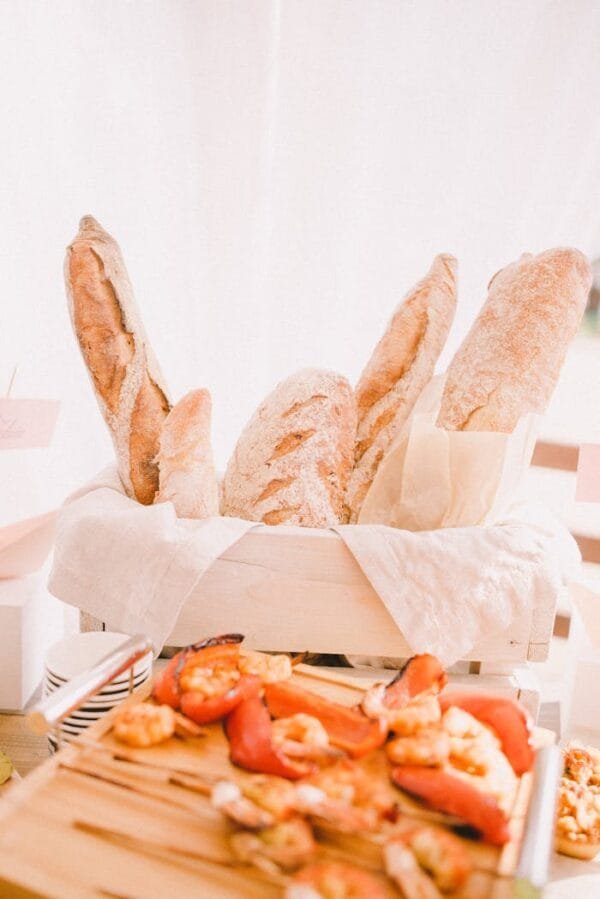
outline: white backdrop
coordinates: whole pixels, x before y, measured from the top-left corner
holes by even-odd
[[[404,2],[397,0],[163,0],[1,1],[0,6],[0,103],[4,127],[0,144],[0,393],[18,363],[15,394],[60,397],[64,405],[53,451],[34,454],[33,463],[45,487],[35,502],[47,507],[105,463],[112,452],[68,324],[62,279],[62,256],[82,214],[91,212],[120,241],[151,338],[176,398],[193,386],[208,385],[214,396],[214,439],[219,466],[223,466],[240,427],[272,384],[300,365],[336,367],[354,380],[396,302],[442,250],[459,256],[460,306],[445,359],[461,338],[484,297],[490,275],[521,252],[569,242],[590,254],[600,253],[600,5],[593,0],[531,0]],[[0,510],[15,512],[12,487],[4,480]]]

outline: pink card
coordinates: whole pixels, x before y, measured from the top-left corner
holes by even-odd
[[[47,513],[14,523],[0,528],[0,579],[12,577],[22,577],[40,569],[49,553],[53,542],[58,511],[54,510]]]
[[[579,449],[575,500],[579,502],[587,502],[600,503],[600,444],[582,444]]]
[[[60,401],[54,400],[0,398],[0,450],[41,447],[45,447],[50,444],[59,411]]]

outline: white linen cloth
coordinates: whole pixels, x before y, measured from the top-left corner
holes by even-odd
[[[378,525],[341,526],[335,529],[348,546],[414,652],[433,651],[446,666],[460,659],[482,638],[504,631],[539,604],[554,605],[560,589],[579,557],[575,543],[562,526],[543,510],[519,506],[495,526],[413,533]],[[54,560],[48,588],[56,597],[103,620],[110,628],[128,633],[145,632],[159,650],[170,633],[184,603],[211,563],[257,524],[223,516],[202,521],[178,520],[170,503],[146,507],[127,498],[113,466],[69,498],[60,513]]]
[[[566,582],[576,571],[581,558],[576,543],[559,521],[543,508],[534,504],[519,503],[494,525],[479,527],[447,528],[432,531],[412,532],[379,525],[342,526],[335,529],[344,540],[414,652],[433,652],[446,667],[466,656],[482,640],[509,629],[513,623],[541,608],[552,610]],[[353,657],[354,664],[376,664],[372,659]],[[379,658],[377,665],[386,664]]]
[[[69,497],[59,515],[53,565],[48,585],[51,593],[64,602],[73,605],[103,621],[110,629],[130,634],[143,633],[150,637],[158,653],[173,627],[183,604],[202,575],[217,558],[254,526],[253,522],[232,518],[218,517],[197,521],[177,518],[172,503],[144,506],[126,497],[115,466],[110,466],[101,472],[95,480]]]

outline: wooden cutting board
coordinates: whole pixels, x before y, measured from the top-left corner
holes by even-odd
[[[158,746],[142,750],[130,749],[115,741],[110,732],[112,712],[9,791],[0,804],[0,896],[22,897],[39,896],[66,899],[85,897],[119,897],[125,899],[163,899],[167,896],[196,897],[254,897],[258,899],[282,896],[285,877],[279,883],[253,869],[235,863],[227,842],[232,826],[209,804],[208,791],[217,780],[225,778],[241,782],[249,775],[229,763],[227,741],[220,723],[206,728],[206,736],[185,740],[174,738]],[[531,787],[530,774],[521,778],[510,821],[512,839],[502,850],[465,839],[476,870],[466,887],[454,896],[464,899],[497,899],[510,893],[510,878],[517,860]],[[300,684],[337,702],[355,704],[373,680],[299,665],[293,676]],[[321,833],[321,857],[344,859],[378,869],[381,861],[381,849],[373,839]],[[405,814],[431,820],[443,820],[442,816],[427,811],[390,785]],[[377,769],[385,763],[384,753],[375,753],[364,763]],[[140,702],[149,691],[148,685],[128,702]],[[538,732],[538,738],[546,743],[548,734]]]

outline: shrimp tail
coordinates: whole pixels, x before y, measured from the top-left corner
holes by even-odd
[[[384,705],[389,709],[401,708],[418,696],[426,692],[439,693],[447,683],[447,676],[439,660],[431,654],[422,654],[411,657],[390,682],[385,689]]]

